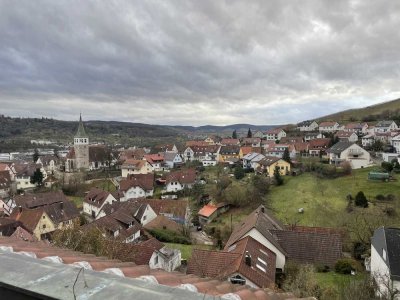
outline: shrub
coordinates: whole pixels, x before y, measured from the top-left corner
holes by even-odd
[[[385,196],[381,194],[379,194],[375,196],[376,199],[381,201],[385,200]]]
[[[352,259],[344,258],[338,260],[335,265],[335,272],[341,274],[350,274],[352,270],[355,270],[355,267],[353,267],[354,264]]]
[[[383,211],[387,216],[392,217],[396,215],[396,212],[394,208],[392,207],[387,207],[383,209]]]
[[[386,200],[391,201],[392,201],[396,200],[396,196],[392,194],[388,194],[386,197]]]
[[[368,206],[368,201],[363,192],[361,191],[359,192],[358,192],[355,198],[355,205],[360,207],[367,208]]]
[[[316,267],[316,271],[320,273],[326,273],[330,271],[330,267],[326,265],[320,264],[319,263]]]
[[[237,166],[234,171],[234,175],[237,180],[241,180],[240,179],[244,178],[245,174],[245,172],[243,168],[239,166]]]
[[[154,230],[150,230],[150,233],[157,239],[162,242],[176,243],[183,244],[191,244],[191,241],[186,237],[181,234],[178,233],[167,229],[152,229]]]

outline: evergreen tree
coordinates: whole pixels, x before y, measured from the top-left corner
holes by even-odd
[[[39,153],[38,149],[35,149],[32,157],[33,158],[33,162],[35,162],[36,163],[39,158]]]
[[[252,132],[250,128],[248,129],[247,138],[252,138]]]
[[[232,134],[232,139],[237,139],[237,133],[235,129]]]
[[[367,208],[368,206],[368,201],[366,197],[362,191],[359,191],[355,197],[355,205],[360,207]]]
[[[39,168],[37,168],[35,172],[33,174],[30,179],[30,182],[33,184],[38,184],[36,185],[41,186],[43,183],[43,175]]]
[[[237,166],[234,171],[234,175],[236,179],[240,180],[240,179],[244,178],[245,174],[245,173],[242,167],[241,166]]]
[[[276,182],[276,183],[278,186],[283,184],[284,182],[282,176],[281,177],[279,166],[276,166],[274,170],[274,178]]]
[[[285,148],[282,159],[289,163],[291,163],[291,157],[290,159],[289,149],[287,148]]]

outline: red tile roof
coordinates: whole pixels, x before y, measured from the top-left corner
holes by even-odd
[[[151,164],[160,163],[164,162],[164,155],[159,153],[157,154],[152,154],[144,155],[144,159],[146,160]]]
[[[218,208],[215,206],[211,204],[208,204],[204,206],[199,210],[198,214],[205,217],[209,217],[214,213],[216,212]]]
[[[22,251],[34,253],[38,259],[53,256],[59,257],[61,262],[65,264],[71,264],[83,262],[87,262],[86,265],[96,271],[103,271],[109,268],[118,268],[123,276],[133,278],[144,278],[147,276],[153,276],[154,283],[165,285],[178,288],[179,287],[184,288],[186,286],[191,287],[199,293],[212,296],[222,296],[228,294],[235,294],[230,297],[239,296],[241,300],[260,299],[274,299],[279,300],[288,299],[295,300],[294,294],[277,292],[270,289],[254,289],[247,286],[235,285],[229,283],[225,281],[203,278],[193,275],[187,275],[177,272],[168,272],[161,270],[151,270],[147,265],[138,266],[134,263],[130,262],[122,262],[118,260],[113,260],[67,249],[63,249],[41,242],[27,242],[16,239],[4,237],[0,237],[0,246],[11,247],[13,252],[17,253]]]

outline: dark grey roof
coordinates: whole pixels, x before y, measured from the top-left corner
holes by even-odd
[[[390,271],[391,278],[398,280],[400,280],[400,228],[389,228],[381,227],[376,229],[373,236],[371,241],[372,245],[378,253],[387,264]],[[382,256],[383,256],[382,249],[385,249],[387,256],[387,260],[384,260]]]
[[[75,134],[75,138],[86,138],[88,137],[85,131],[82,120],[81,115],[80,116],[80,117],[77,133]]]
[[[332,146],[331,148],[327,150],[330,154],[331,153],[339,154],[348,148],[352,145],[354,144],[354,143],[346,141],[340,141]]]

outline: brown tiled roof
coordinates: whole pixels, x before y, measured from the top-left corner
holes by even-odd
[[[118,160],[121,162],[123,162],[128,159],[130,159],[141,160],[144,156],[146,153],[143,148],[139,148],[137,149],[131,149],[125,150],[121,152]]]
[[[321,122],[319,125],[319,127],[328,127],[333,126],[338,122],[331,122],[327,121],[329,122]]]
[[[338,131],[336,134],[337,137],[342,138],[347,138],[354,134],[354,132]]]
[[[284,130],[281,128],[273,128],[275,129],[271,129],[266,132],[266,134],[278,134],[282,131]]]
[[[328,138],[319,138],[311,140],[310,140],[309,144],[311,149],[322,148],[326,148],[328,147],[330,143],[330,139]]]
[[[42,167],[40,164],[30,163],[16,163],[14,167],[15,167],[17,177],[18,176],[32,176],[36,170],[41,168]]]
[[[181,233],[183,228],[182,227],[182,226],[175,222],[162,215],[158,215],[155,219],[145,225],[144,226],[145,229],[165,229],[176,232]]]
[[[208,146],[210,144],[204,141],[187,141],[185,144],[186,147],[195,147],[200,146],[200,147],[204,146]]]
[[[206,145],[202,146],[190,146],[190,147],[196,155],[204,155],[207,153],[217,153],[218,150],[220,146],[218,145],[210,145],[206,143]]]
[[[137,170],[139,170],[146,164],[146,160],[138,160],[132,159],[128,159],[126,160],[125,160],[121,167],[124,168],[133,168]]]
[[[87,193],[83,201],[87,203],[96,207],[101,207],[104,203],[104,202],[110,194],[110,192],[94,187]]]
[[[90,145],[89,148],[89,161],[92,162],[101,162],[110,161],[111,157],[111,151],[104,145]]]
[[[282,137],[282,140],[281,138],[280,143],[284,143],[288,144],[293,143],[302,143],[303,141],[303,137]]]
[[[225,139],[222,139],[220,143],[223,145],[228,145],[226,146],[233,145],[239,145],[240,142],[239,139],[223,138]]]
[[[0,171],[0,189],[8,189],[10,187],[11,183],[11,179],[9,171]]]
[[[131,249],[135,254],[133,259],[135,264],[140,265],[148,265],[151,257],[154,252],[154,251],[159,250],[165,246],[163,243],[154,238],[150,238],[150,239],[140,243],[131,245]]]
[[[44,211],[45,211],[51,220],[56,224],[78,218],[80,215],[79,211],[76,206],[72,201],[66,201],[61,203],[61,202],[50,204],[52,205],[47,205],[43,206]]]
[[[163,200],[159,199],[140,199],[139,202],[144,203],[145,203],[151,206],[151,207],[157,215],[162,214],[171,214],[176,217],[178,217],[182,219],[184,219],[186,215],[186,211],[189,205],[187,200],[173,200],[167,199]]]
[[[247,155],[249,153],[253,152],[253,148],[250,146],[244,146],[239,149],[241,150],[243,155]]]
[[[318,263],[333,266],[336,262],[336,261],[342,257],[342,238],[340,233],[331,229],[307,227],[295,227],[290,230],[272,230],[271,232],[282,247],[286,252],[289,259],[302,263],[309,263],[314,264]]]
[[[257,163],[259,163],[261,165],[265,166],[269,166],[278,161],[282,159],[281,158],[273,156],[267,156],[265,157]]]
[[[37,241],[36,237],[23,228],[19,226],[18,226],[14,232],[11,236],[13,238],[31,242]]]
[[[52,160],[57,164],[59,160],[55,155],[43,155],[45,156],[40,156],[40,161],[42,162],[43,166],[48,166]]]
[[[220,154],[223,155],[238,155],[240,150],[240,147],[236,145],[228,145],[226,146],[221,146],[220,150]]]
[[[284,250],[275,239],[270,232],[272,230],[284,230],[284,225],[271,214],[267,210],[262,204],[257,209],[252,212],[246,219],[235,228],[225,246],[225,251],[233,244],[245,236],[251,229],[255,228],[278,249],[284,254],[286,254]]]
[[[33,232],[37,225],[44,212],[43,208],[39,208],[31,209],[22,208],[22,212],[21,213],[17,207],[16,210],[15,208],[10,216],[9,217],[21,222],[23,227],[31,233],[33,233]]]
[[[270,289],[254,289],[247,286],[235,285],[229,283],[225,281],[220,281],[213,279],[201,278],[194,275],[187,275],[177,272],[168,272],[161,270],[151,270],[147,265],[138,266],[134,263],[108,259],[67,249],[63,249],[41,242],[28,242],[12,238],[0,237],[0,246],[12,247],[12,251],[17,253],[22,251],[34,253],[38,259],[53,256],[59,257],[61,262],[65,264],[72,264],[82,262],[87,262],[87,266],[96,271],[103,271],[110,268],[118,268],[124,276],[130,278],[143,278],[151,275],[155,283],[172,287],[191,287],[199,293],[211,296],[222,296],[230,293],[235,295],[239,296],[241,300],[260,299],[270,299],[279,300],[288,299],[295,300],[294,294],[288,293],[282,293],[276,292]]]
[[[148,174],[134,174],[128,175],[128,178],[121,181],[119,189],[122,191],[126,192],[128,190],[133,187],[139,187],[146,191],[148,191],[153,190],[154,186],[154,176],[153,172]]]
[[[50,192],[30,194],[19,195],[15,196],[14,200],[17,206],[21,206],[27,208],[34,208],[61,202],[69,202],[68,198],[64,195],[62,191],[52,191]]]
[[[95,227],[100,228],[98,229],[103,229],[109,232],[113,232],[119,231],[118,237],[125,239],[131,236],[140,230],[141,226],[135,218],[127,212],[121,211],[123,210],[118,210],[118,211],[95,220],[91,223],[84,226],[83,228],[88,229]],[[128,227],[130,223],[132,227]]]
[[[300,142],[298,143],[294,143],[294,146],[297,152],[304,151],[308,151],[309,145],[309,143],[305,142]]]
[[[183,170],[173,171],[168,174],[166,178],[166,182],[167,184],[171,182],[179,182],[182,184],[194,184],[196,179],[196,171],[193,169],[185,169]]]
[[[201,276],[212,277],[220,279],[226,279],[232,274],[239,273],[260,287],[269,287],[274,285],[275,279],[275,264],[276,254],[264,246],[251,237],[245,237],[223,251],[217,251],[194,249],[188,265],[188,273]],[[246,256],[250,256],[250,265],[246,265]]]

